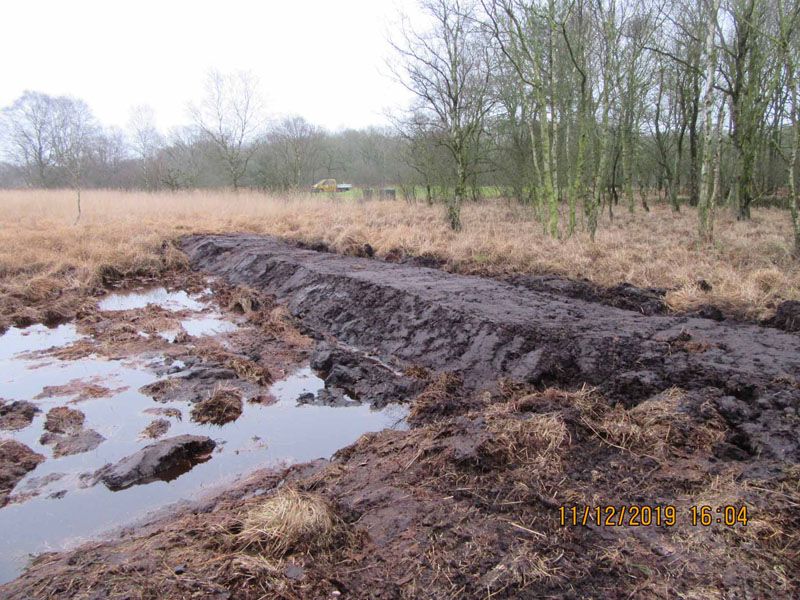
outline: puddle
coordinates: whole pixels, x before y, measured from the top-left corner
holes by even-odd
[[[36,352],[64,346],[75,342],[85,336],[78,334],[75,326],[71,324],[63,324],[53,328],[48,328],[43,325],[35,325],[22,329],[14,327],[9,328],[0,338],[0,383],[9,370],[1,363],[19,354]]]
[[[186,319],[181,321],[181,326],[189,336],[199,337],[231,332],[236,330],[236,324],[220,318],[211,316],[209,317],[201,317]]]
[[[366,404],[344,407],[297,405],[296,399],[304,393],[315,393],[325,385],[309,368],[303,368],[284,380],[272,384],[268,391],[279,400],[270,406],[245,402],[241,418],[224,426],[194,424],[190,419],[191,404],[179,401],[160,403],[138,392],[139,388],[160,379],[153,370],[164,362],[160,358],[113,360],[92,357],[73,361],[55,360],[39,356],[32,352],[67,345],[81,338],[71,324],[52,329],[36,326],[22,330],[13,328],[0,338],[0,385],[4,399],[33,401],[41,409],[30,426],[18,431],[0,431],[0,437],[16,439],[47,458],[24,478],[13,491],[10,504],[0,510],[0,584],[18,576],[31,554],[67,548],[176,502],[191,500],[261,468],[328,457],[366,432],[403,426],[404,408],[395,406],[377,412]],[[102,483],[85,488],[81,474],[91,473],[108,463],[114,463],[155,441],[139,437],[142,430],[158,416],[144,411],[155,408],[172,409],[171,426],[165,437],[187,434],[209,436],[218,443],[212,458],[173,480],[148,483],[112,493]],[[53,459],[52,447],[39,444],[46,413],[51,407],[69,405],[85,413],[85,427],[101,434],[106,439],[95,450]],[[72,405],[68,396],[34,399],[47,386],[61,386],[76,379],[101,382],[111,391],[108,397],[87,399]],[[191,335],[208,335],[225,331],[236,325],[217,317],[189,318],[181,324]],[[122,310],[152,302],[153,293],[116,296],[107,310]],[[190,296],[163,292],[182,301],[196,302]],[[13,499],[22,499],[38,486],[39,495],[17,503]],[[178,360],[170,367],[173,372],[184,367]]]
[[[120,311],[144,308],[149,304],[157,305],[167,310],[174,311],[186,310],[195,311],[202,311],[207,305],[199,300],[207,291],[200,294],[190,295],[183,290],[171,292],[162,287],[143,291],[110,294],[99,302],[98,306],[101,311]]]

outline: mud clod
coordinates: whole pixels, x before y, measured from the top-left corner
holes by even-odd
[[[349,403],[345,396],[357,402],[369,402],[373,407],[381,408],[390,403],[411,397],[424,388],[424,381],[404,373],[399,374],[374,357],[363,354],[323,341],[317,344],[311,357],[311,367],[324,378],[325,388],[314,401],[332,405],[343,405]]]
[[[56,434],[73,434],[79,432],[83,427],[85,419],[85,415],[79,410],[66,407],[55,407],[48,411],[44,425],[45,431]]]
[[[117,491],[134,485],[148,483],[155,480],[171,480],[191,469],[197,463],[207,460],[216,443],[207,437],[188,435],[180,435],[154,443],[112,465],[108,465],[95,473],[95,480],[103,482],[111,491]]]
[[[45,460],[44,456],[35,452],[25,445],[14,440],[4,439],[0,443],[0,508],[6,505],[9,494],[17,483],[29,472],[36,468],[38,464]]]
[[[91,399],[98,398],[108,397],[121,392],[127,389],[127,387],[121,387],[116,389],[112,389],[92,381],[87,381],[75,379],[65,384],[56,386],[45,386],[42,391],[36,395],[34,399],[42,399],[74,396],[72,402],[79,402]]]
[[[199,402],[192,408],[191,415],[192,420],[199,423],[209,423],[217,425],[223,425],[239,418],[242,414],[243,406],[241,392],[236,388],[220,385],[218,385],[214,390],[209,398]]]
[[[153,420],[142,432],[140,436],[155,439],[159,438],[167,433],[171,426],[171,421],[161,418]]]
[[[25,401],[6,401],[0,398],[0,430],[19,430],[25,428],[31,424],[36,413],[40,412],[38,408],[32,403]]]
[[[180,410],[176,408],[165,408],[158,407],[154,408],[149,408],[144,410],[145,413],[154,415],[167,417],[177,419],[175,420],[182,421],[182,414]]]
[[[44,427],[45,431],[40,438],[40,444],[53,446],[53,454],[55,458],[86,452],[94,449],[106,439],[94,430],[83,428],[85,417],[81,411],[65,407],[56,407],[47,412]]]
[[[763,324],[790,332],[796,332],[800,331],[800,301],[790,301],[785,301],[779,304],[776,310],[776,314],[771,318],[766,320]]]

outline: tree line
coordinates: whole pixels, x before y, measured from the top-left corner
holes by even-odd
[[[191,124],[163,133],[157,128],[155,111],[146,105],[133,108],[126,129],[102,126],[84,100],[28,91],[2,110],[1,128],[5,162],[0,162],[0,187],[141,189],[150,191],[229,187],[235,190],[244,187],[271,190],[301,189],[322,178],[337,178],[368,186],[387,185],[409,179],[397,135],[391,127],[329,132],[296,115],[270,121],[257,95],[257,82],[247,73],[209,73],[204,99],[188,107]]]
[[[416,98],[413,106],[397,123],[407,142],[417,145],[418,169],[426,169],[425,149],[443,146],[449,155],[454,193],[447,199],[447,217],[454,230],[460,228],[460,205],[474,194],[486,172],[532,207],[552,236],[570,236],[581,223],[594,239],[601,211],[612,213],[620,204],[628,211],[647,209],[654,192],[679,212],[683,203],[698,207],[699,235],[703,240],[712,240],[715,209],[724,202],[735,209],[739,219],[748,220],[754,202],[768,200],[785,202],[791,208],[796,248],[800,248],[797,187],[798,131],[798,68],[800,1],[790,0],[425,0],[420,4],[428,17],[428,28],[413,27],[406,19],[393,43],[399,55],[395,73]]]
[[[322,177],[345,179],[357,185],[394,185],[405,197],[444,202],[448,224],[458,231],[462,204],[493,192],[528,205],[550,235],[566,237],[583,228],[594,238],[602,212],[646,210],[655,199],[679,211],[686,205],[697,207],[699,237],[712,240],[716,208],[727,204],[745,221],[756,203],[773,202],[790,208],[797,249],[800,245],[798,179],[798,79],[800,0],[420,0],[422,19],[403,18],[391,37],[394,54],[390,67],[414,99],[407,110],[391,115],[392,127],[330,133],[296,116],[268,124],[254,79],[246,73],[210,73],[203,98],[188,108],[192,124],[164,135],[155,128],[153,112],[144,106],[134,111],[127,132],[99,126],[84,101],[28,92],[2,111],[8,160],[1,175],[6,185],[135,187],[153,190],[225,186],[284,190],[304,187]]]

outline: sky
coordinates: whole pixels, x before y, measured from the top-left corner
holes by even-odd
[[[284,0],[280,1],[206,0],[5,0],[0,29],[0,106],[7,106],[26,89],[57,95],[71,95],[87,101],[102,124],[126,127],[133,106],[148,105],[154,109],[159,127],[165,132],[173,126],[188,124],[187,104],[200,100],[207,71],[250,71],[255,75],[270,118],[296,114],[331,130],[387,124],[386,111],[409,103],[408,92],[393,78],[385,62],[393,56],[387,37],[397,24],[401,12],[415,13],[415,0]]]

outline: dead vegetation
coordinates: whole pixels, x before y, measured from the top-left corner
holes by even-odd
[[[400,260],[415,257],[436,257],[432,262],[458,272],[491,275],[523,273],[585,277],[598,284],[612,286],[625,281],[641,287],[666,288],[669,307],[683,311],[712,303],[731,313],[757,318],[770,316],[780,301],[800,298],[800,269],[792,258],[790,222],[784,210],[754,209],[752,222],[742,224],[726,212],[720,213],[715,246],[707,248],[696,243],[696,214],[688,208],[675,215],[668,207],[654,206],[650,213],[621,211],[612,222],[602,222],[594,245],[582,233],[568,240],[550,240],[526,208],[501,200],[463,206],[463,232],[456,234],[448,230],[438,207],[389,201],[353,203],[306,197],[274,197],[253,193],[199,192],[175,194],[158,194],[88,191],[84,195],[84,214],[78,226],[73,226],[73,197],[68,191],[5,191],[0,194],[0,319],[4,324],[57,323],[81,313],[89,295],[122,278],[155,277],[186,266],[186,257],[167,242],[186,233],[247,231],[272,234],[350,254],[363,254],[367,244],[376,257]],[[246,297],[239,307],[244,311],[260,311]]]
[[[0,430],[18,430],[26,427],[31,424],[36,413],[41,412],[33,403],[26,401],[7,401],[0,398]]]
[[[158,439],[167,433],[171,426],[171,422],[164,418],[153,419],[153,421],[145,427],[140,436],[153,439]]]
[[[462,388],[463,382],[461,376],[453,373],[443,373],[434,380],[414,399],[409,412],[408,420],[413,423],[454,414],[467,408]]]
[[[83,426],[85,420],[85,416],[81,411],[65,407],[54,407],[48,411],[44,425],[44,430],[51,433],[67,434],[79,431]]]
[[[362,436],[357,443],[339,452],[331,464],[302,466],[282,473],[269,473],[217,501],[212,510],[192,512],[168,519],[144,534],[41,559],[8,597],[21,599],[28,590],[42,590],[42,597],[69,597],[82,588],[110,596],[137,593],[164,598],[226,594],[243,598],[312,598],[342,595],[385,598],[522,597],[662,598],[795,597],[800,587],[799,543],[800,469],[775,462],[757,478],[744,474],[756,461],[714,459],[713,445],[728,431],[703,394],[670,389],[630,408],[609,404],[594,388],[541,389],[505,383],[499,394],[471,399],[469,410],[445,416],[438,410],[418,412],[418,425],[409,431],[386,431]],[[676,506],[677,522],[673,527],[626,527],[588,523],[560,524],[559,507],[636,505]],[[690,506],[748,506],[751,522],[746,526],[692,526]],[[464,396],[452,378],[439,379],[427,393],[428,399]]]
[[[242,414],[243,406],[241,392],[235,387],[223,384],[217,384],[209,397],[195,404],[191,412],[191,419],[198,423],[208,423],[216,425],[223,425],[239,418]]]
[[[240,528],[235,537],[235,546],[241,551],[269,558],[280,559],[290,553],[310,553],[329,548],[343,528],[343,524],[326,500],[317,495],[299,491],[293,488],[285,487],[260,503],[250,506],[241,519]]]
[[[5,506],[9,495],[17,483],[30,471],[36,468],[38,464],[45,460],[44,456],[33,451],[25,445],[15,440],[7,439],[0,439],[0,508]]]
[[[126,390],[125,386],[113,389],[99,383],[95,379],[91,380],[73,379],[65,384],[54,386],[45,386],[40,393],[33,397],[36,399],[41,399],[61,397],[72,397],[71,403],[75,403],[98,398],[109,397]]]

